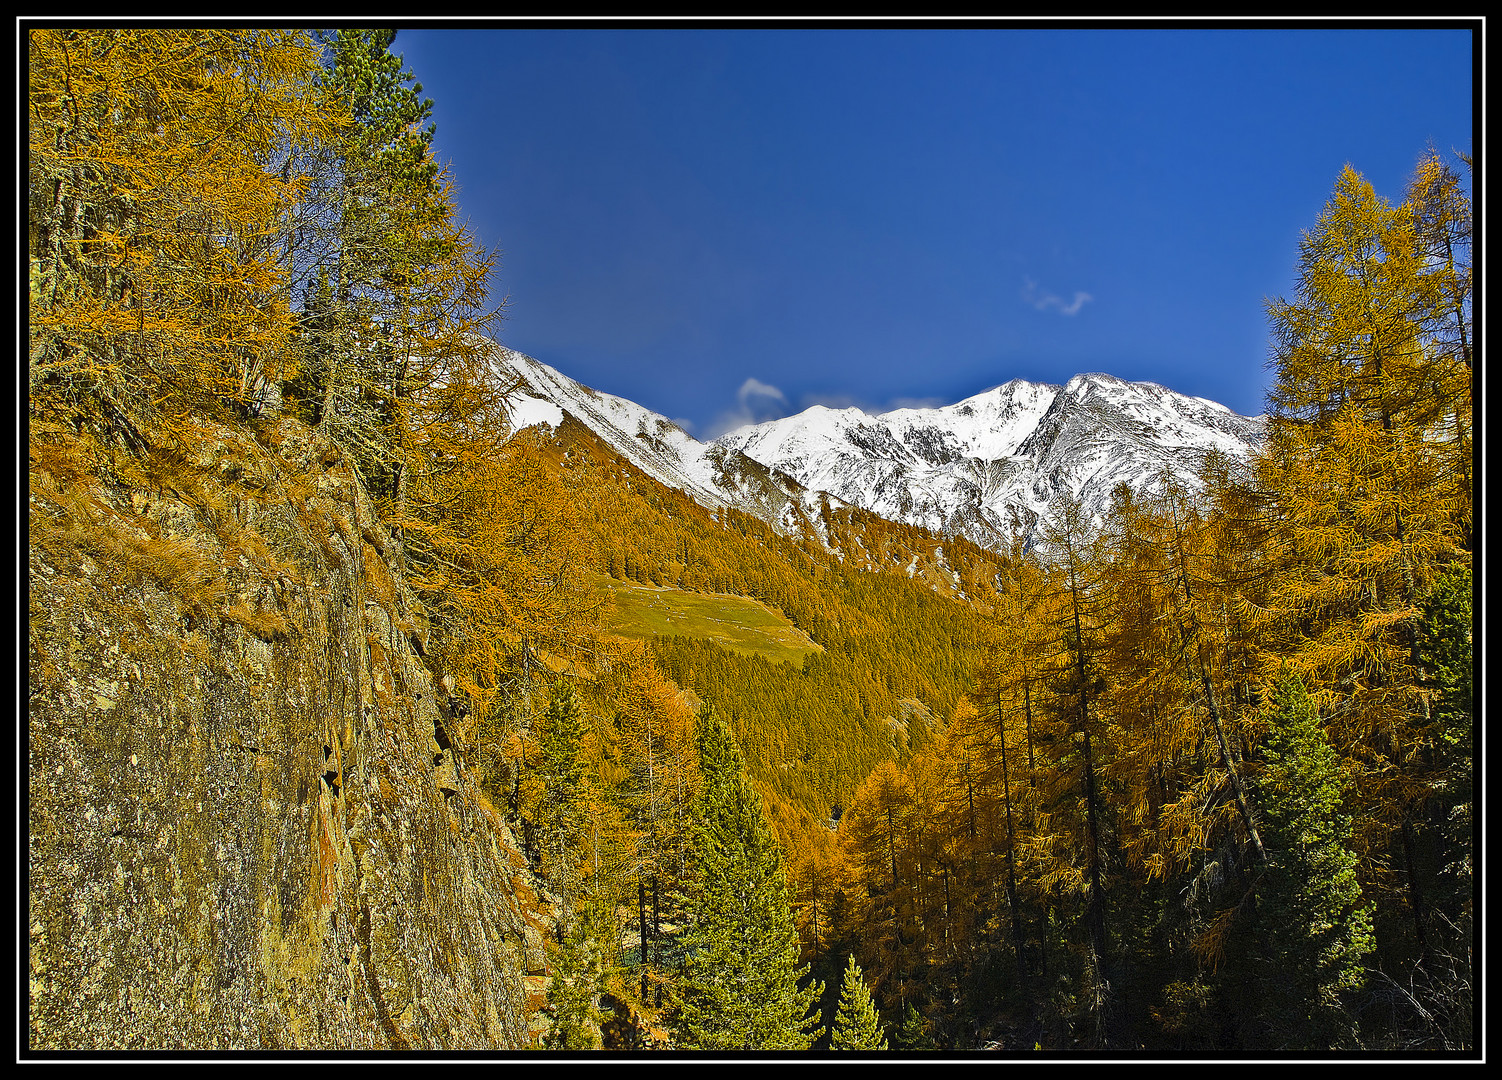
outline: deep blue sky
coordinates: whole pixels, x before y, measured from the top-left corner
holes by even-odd
[[[708,437],[749,413],[760,419],[819,403],[873,407],[953,401],[1014,377],[1061,383],[1080,371],[1102,371],[1216,399],[1242,413],[1262,412],[1268,350],[1264,298],[1291,293],[1301,231],[1313,226],[1346,161],[1395,202],[1424,147],[1472,150],[1472,37],[1466,29],[927,29],[495,29],[403,29],[394,45],[435,103],[437,156],[451,164],[461,208],[480,240],[503,253],[495,291],[510,298],[500,340],[596,388],[629,397]]]

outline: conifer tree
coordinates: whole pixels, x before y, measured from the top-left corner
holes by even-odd
[[[492,453],[506,431],[497,411],[503,390],[485,358],[498,309],[487,306],[488,283],[496,257],[480,249],[455,215],[452,182],[432,157],[431,103],[391,49],[397,31],[386,29],[346,29],[325,35],[324,100],[346,120],[331,148],[335,159],[320,195],[326,205],[306,230],[310,237],[297,270],[305,282],[301,376],[289,389],[308,404],[309,418],[353,459],[398,537],[427,529],[431,494],[416,490],[433,470],[447,471],[468,452]]]
[[[1432,229],[1414,203],[1392,206],[1348,166],[1314,229],[1303,238],[1296,296],[1269,304],[1278,379],[1270,395],[1268,450],[1259,463],[1259,484],[1271,495],[1270,578],[1262,636],[1269,676],[1284,661],[1307,679],[1309,694],[1331,718],[1331,739],[1340,755],[1356,764],[1357,849],[1369,855],[1383,902],[1406,901],[1416,952],[1428,949],[1424,921],[1434,877],[1422,858],[1425,807],[1443,778],[1437,771],[1439,733],[1420,659],[1422,604],[1439,571],[1468,559],[1469,485],[1461,480],[1471,455],[1457,452],[1457,436],[1469,426],[1469,353],[1451,335],[1455,277],[1419,237]]]
[[[390,331],[382,332],[394,320],[401,321],[397,291],[415,253],[413,241],[445,216],[436,182],[437,168],[430,156],[433,125],[421,126],[431,113],[432,101],[418,98],[421,88],[389,50],[397,31],[386,29],[345,29],[327,35],[328,69],[324,80],[331,100],[348,111],[350,120],[337,147],[338,167],[332,198],[332,246],[309,324],[321,330],[310,359],[324,368],[319,381],[323,394],[315,406],[318,422],[341,443],[360,450],[372,482],[374,465],[391,454],[386,445],[392,405],[384,393],[397,360]]]
[[[1223,606],[1215,603],[1214,583],[1206,581],[1211,537],[1183,483],[1166,469],[1157,479],[1157,489],[1140,494],[1120,490],[1112,514],[1112,557],[1106,569],[1113,612],[1106,638],[1105,664],[1111,669],[1114,705],[1120,728],[1115,773],[1123,782],[1124,818],[1134,826],[1125,842],[1129,854],[1155,878],[1181,870],[1208,844],[1220,848],[1225,841],[1238,864],[1261,862],[1262,850],[1252,808],[1241,777],[1225,673],[1226,629]]]
[[[1473,647],[1472,575],[1469,568],[1461,567],[1440,577],[1426,605],[1421,656],[1436,696],[1434,713],[1441,733],[1438,744],[1443,776],[1437,793],[1442,831],[1448,842],[1442,875],[1448,879],[1447,895],[1453,918],[1469,913],[1472,852],[1472,809],[1474,774]]]
[[[901,1025],[894,1036],[893,1045],[896,1050],[930,1050],[935,1048],[924,1018],[912,1002],[908,1002],[905,1006]]]
[[[824,951],[834,930],[831,924],[830,911],[835,901],[844,870],[835,838],[823,824],[798,835],[796,842],[787,844],[789,881],[801,940],[816,953]]]
[[[1341,765],[1300,678],[1287,669],[1280,674],[1269,707],[1269,732],[1264,745],[1265,763],[1256,785],[1263,814],[1271,863],[1258,886],[1257,918],[1265,946],[1261,983],[1268,1041],[1294,1049],[1328,1048],[1347,1044],[1354,1035],[1349,1002],[1364,980],[1361,959],[1374,945],[1369,907],[1363,903],[1356,873],[1357,858],[1350,848],[1351,821],[1343,809],[1344,784]]]
[[[890,992],[892,981],[900,982],[913,972],[916,959],[910,946],[916,943],[916,866],[908,840],[908,820],[913,812],[914,792],[910,778],[891,760],[881,761],[859,788],[842,824],[840,841],[850,868],[860,883],[853,897],[864,945],[863,955],[875,984]]]
[[[495,713],[502,684],[535,671],[542,648],[566,657],[576,652],[588,631],[589,616],[596,602],[580,578],[582,553],[577,512],[569,492],[548,477],[539,464],[537,449],[524,433],[491,457],[465,451],[462,467],[427,477],[412,502],[425,519],[422,528],[408,531],[406,579],[416,590],[437,627],[427,646],[430,665],[451,675],[472,706],[471,728],[487,743],[501,746],[513,735]]]
[[[1424,610],[1422,660],[1434,694],[1440,779],[1432,794],[1427,815],[1435,834],[1437,870],[1426,939],[1427,955],[1421,956],[1412,981],[1422,1023],[1412,1026],[1422,1033],[1416,1044],[1459,1050],[1473,1045],[1473,859],[1474,739],[1472,629],[1472,584],[1470,568],[1462,567],[1440,576]]]
[[[538,826],[545,855],[545,870],[562,898],[565,920],[569,920],[571,907],[576,894],[577,866],[576,850],[583,820],[584,782],[585,770],[581,752],[585,725],[572,684],[560,679],[551,689],[549,704],[541,719],[538,762],[536,768]]]
[[[28,30],[30,400],[33,420],[85,417],[139,440],[139,430],[165,421],[167,442],[192,438],[191,417],[230,405],[245,413],[258,412],[283,363],[292,327],[288,280],[281,258],[289,222],[307,190],[308,177],[293,152],[330,139],[336,127],[314,93],[318,54],[303,31],[53,28]]]
[[[1458,173],[1431,147],[1421,160],[1409,184],[1406,206],[1412,217],[1417,246],[1431,304],[1421,320],[1427,348],[1433,360],[1433,371],[1440,379],[1434,395],[1433,437],[1448,444],[1452,463],[1447,473],[1455,488],[1446,500],[1459,508],[1458,520],[1466,550],[1472,548],[1471,511],[1473,478],[1472,413],[1476,377],[1472,317],[1472,212],[1470,196]],[[1460,159],[1471,172],[1471,159],[1462,153]]]
[[[984,724],[979,745],[984,748],[983,771],[990,792],[1000,792],[1004,830],[998,840],[1004,843],[1005,886],[1016,972],[1020,983],[1025,982],[1026,958],[1022,915],[1018,886],[1018,836],[1022,823],[1014,803],[1013,789],[1018,771],[1015,749],[1019,742],[1014,732],[1024,725],[1014,722],[1009,724],[1010,714],[1016,714],[1025,721],[1031,706],[1028,671],[1018,669],[1028,661],[1020,656],[1018,623],[1022,622],[1026,613],[1014,606],[1009,611],[1017,618],[1008,628],[1004,644],[993,650],[976,671],[977,688],[972,694],[978,721]],[[967,791],[967,802],[973,803],[973,794]],[[1007,754],[1009,740],[1013,747],[1012,755]]]
[[[1046,536],[1057,560],[1054,616],[1059,648],[1054,658],[1056,705],[1062,735],[1053,741],[1053,781],[1062,791],[1074,787],[1073,800],[1081,811],[1083,868],[1071,864],[1077,853],[1054,849],[1068,861],[1051,873],[1083,896],[1084,908],[1081,921],[1087,936],[1087,958],[1091,977],[1097,981],[1097,995],[1104,1002],[1105,980],[1102,968],[1106,958],[1105,847],[1106,811],[1102,783],[1106,745],[1101,738],[1102,720],[1098,697],[1103,684],[1099,663],[1105,599],[1097,547],[1098,537],[1077,498],[1065,497],[1059,501],[1059,517]]]
[[[1434,332],[1444,345],[1454,350],[1468,369],[1473,367],[1471,312],[1473,277],[1471,262],[1473,225],[1471,199],[1461,178],[1432,145],[1423,154],[1407,189],[1408,201],[1414,213],[1418,243],[1428,262],[1428,272],[1440,279],[1440,301],[1434,313],[1435,320],[1448,324],[1447,330]],[[1468,174],[1473,170],[1470,155],[1457,154]]]
[[[574,918],[560,941],[549,950],[552,980],[549,985],[547,997],[549,1028],[544,1038],[544,1046],[549,1049],[570,1050],[600,1049],[601,1045],[600,1025],[604,1017],[599,1002],[605,971],[605,961],[599,936],[609,928],[598,918]]]
[[[845,971],[836,1016],[831,1031],[830,1049],[835,1050],[887,1050],[887,1043],[878,1014],[859,967],[851,953]]]
[[[693,837],[693,804],[698,781],[694,759],[694,716],[671,682],[667,681],[641,649],[635,646],[622,650],[614,661],[610,679],[619,734],[620,762],[627,774],[620,794],[625,808],[638,833],[635,862],[638,889],[656,898],[654,910],[660,915],[663,902],[673,903],[688,873]],[[656,929],[649,932],[643,963],[656,947]],[[639,907],[647,902],[638,896]]]
[[[696,846],[697,881],[688,903],[689,929],[685,938],[686,959],[680,988],[681,1001],[676,1018],[677,1046],[696,1049],[805,1050],[818,1034],[816,1003],[824,988],[817,981],[800,990],[809,968],[798,965],[799,945],[790,907],[780,852],[759,798],[746,777],[739,748],[728,728],[708,709],[700,717],[698,744],[703,785],[698,805]]]

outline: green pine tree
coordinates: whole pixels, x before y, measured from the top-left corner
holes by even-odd
[[[926,1050],[935,1048],[932,1040],[928,1033],[926,1023],[922,1015],[911,1001],[905,1007],[902,1022],[894,1036],[894,1045],[896,1049],[907,1050]]]
[[[435,249],[418,254],[442,208],[437,166],[431,157],[431,101],[419,98],[421,88],[389,49],[397,34],[392,29],[347,29],[320,34],[325,50],[324,91],[350,119],[332,149],[336,159],[318,197],[328,203],[321,224],[327,232],[311,253],[318,269],[297,268],[310,277],[304,329],[310,340],[305,384],[296,393],[317,395],[311,415],[346,450],[356,453],[368,484],[378,480],[392,459],[390,394],[395,365],[392,319],[402,320],[415,259],[441,255]]]
[[[1472,665],[1473,589],[1471,568],[1462,566],[1441,576],[1437,581],[1426,605],[1421,641],[1421,657],[1437,695],[1434,716],[1440,723],[1448,757],[1465,769],[1468,795],[1473,713],[1472,690]]]
[[[1347,1005],[1364,980],[1362,957],[1375,947],[1370,912],[1362,897],[1356,873],[1357,857],[1350,849],[1351,821],[1340,809],[1345,785],[1341,765],[1300,678],[1285,669],[1277,682],[1270,708],[1270,727],[1265,746],[1266,762],[1257,783],[1259,806],[1265,816],[1270,865],[1258,889],[1257,917],[1264,936],[1262,991],[1263,1019],[1271,1025],[1274,1045],[1300,1049],[1325,1048],[1349,1044],[1355,1031]]]
[[[800,990],[809,966],[798,964],[799,947],[779,846],[765,816],[760,797],[749,784],[735,738],[724,724],[707,709],[700,717],[698,745],[703,786],[697,810],[697,887],[687,901],[689,928],[684,940],[685,961],[675,1026],[678,1046],[696,1049],[807,1050],[818,1034],[816,1003],[824,988],[818,981]]]
[[[1471,568],[1461,566],[1439,577],[1426,605],[1421,640],[1421,657],[1435,698],[1433,715],[1436,722],[1439,775],[1423,817],[1414,824],[1420,839],[1434,845],[1438,869],[1427,924],[1426,946],[1412,982],[1425,1019],[1425,1034],[1432,1038],[1436,1024],[1442,1032],[1437,1044],[1450,1050],[1474,1046],[1473,973],[1473,791],[1474,787],[1473,622],[1473,589]]]
[[[605,1016],[598,1006],[604,975],[604,959],[598,932],[599,918],[584,917],[575,919],[572,927],[562,935],[563,940],[548,950],[552,977],[548,988],[546,1009],[550,1024],[542,1044],[549,1049],[576,1050],[599,1049],[602,1045],[600,1025]]]
[[[541,790],[537,812],[539,833],[545,861],[545,871],[562,897],[566,912],[573,898],[576,867],[573,846],[582,828],[583,814],[581,805],[584,781],[584,764],[580,753],[585,725],[572,685],[561,678],[552,688],[549,703],[541,719],[540,756],[536,771]]]
[[[433,156],[432,102],[392,48],[397,32],[391,29],[347,29],[320,35],[325,48],[322,87],[329,107],[346,120],[331,145],[299,232],[308,236],[295,259],[294,274],[304,292],[302,371],[289,390],[305,403],[309,418],[354,461],[376,502],[401,533],[407,528],[413,486],[432,465],[424,456],[433,440],[474,435],[496,392],[479,337],[490,328],[498,312],[485,307],[494,257],[480,250],[454,213],[452,181]]]
[[[1472,879],[1473,728],[1473,589],[1471,568],[1462,566],[1439,577],[1426,605],[1420,645],[1421,656],[1435,700],[1433,715],[1438,727],[1437,756],[1441,769],[1434,800],[1444,846],[1438,901],[1452,921],[1469,915]]]
[[[845,971],[836,1016],[831,1035],[831,1050],[884,1050],[888,1048],[879,1017],[860,969],[851,953]]]

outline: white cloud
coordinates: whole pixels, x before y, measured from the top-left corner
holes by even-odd
[[[1076,291],[1072,300],[1067,302],[1056,294],[1039,289],[1036,281],[1029,277],[1025,277],[1021,296],[1022,300],[1041,312],[1053,308],[1063,315],[1071,317],[1078,314],[1084,304],[1094,299],[1091,294],[1081,291]]]
[[[754,378],[747,378],[738,391],[737,398],[742,409],[755,409],[755,402],[767,400],[775,400],[786,406],[787,400],[782,391],[775,386],[764,383]]]
[[[737,404],[735,408],[721,413],[706,428],[703,438],[707,441],[712,440],[722,434],[749,425],[784,416],[789,411],[787,398],[779,388],[752,377],[746,379],[737,391]]]

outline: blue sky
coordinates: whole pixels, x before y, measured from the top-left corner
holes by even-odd
[[[598,389],[626,396],[679,421],[699,437],[818,403],[877,408],[952,401],[1016,377],[1061,383],[1080,371],[1103,371],[1218,400],[1241,413],[1260,413],[1269,376],[1264,298],[1291,293],[1301,231],[1312,226],[1347,161],[1394,202],[1424,148],[1472,150],[1472,43],[1467,29],[1019,29],[513,29],[403,29],[394,44],[433,101],[438,156],[451,164],[461,206],[479,240],[502,251],[495,292],[510,298],[500,340]]]

